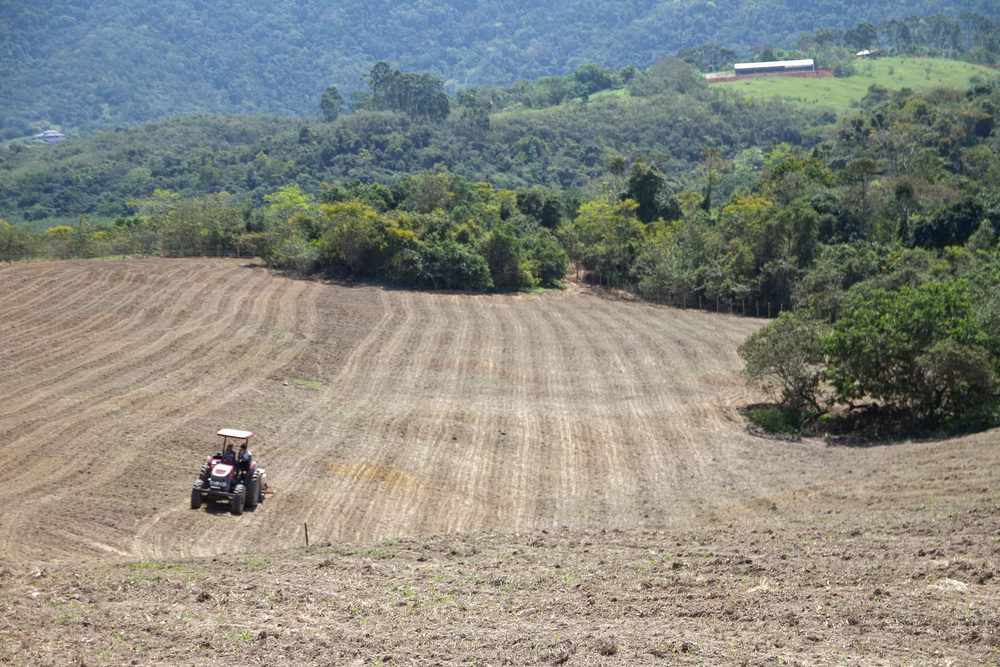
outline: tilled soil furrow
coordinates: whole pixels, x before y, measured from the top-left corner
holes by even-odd
[[[0,661],[18,664],[324,662],[432,662],[584,664],[987,664],[994,657],[997,637],[996,492],[1000,463],[997,431],[946,440],[845,447],[820,441],[764,438],[749,433],[736,409],[762,398],[739,381],[736,345],[761,322],[600,298],[600,291],[572,285],[565,292],[524,295],[428,294],[294,281],[226,260],[155,260],[128,263],[139,278],[121,282],[97,262],[0,267],[0,313],[36,322],[29,330],[0,318],[0,333],[16,355],[0,365],[0,448],[6,467],[0,494]],[[224,504],[188,509],[190,484],[222,425],[254,430],[253,451],[269,471],[274,496],[237,518]],[[38,276],[75,291],[34,293]],[[118,303],[132,286],[142,305]],[[92,295],[79,273],[94,271]]]
[[[331,460],[330,499],[336,507],[349,508],[333,523],[327,523],[324,529],[342,539],[357,539],[357,535],[369,530],[379,538],[401,530],[413,533],[417,528],[419,497],[427,493],[433,482],[420,476],[418,467],[410,463],[414,456],[432,456],[433,448],[427,447],[427,412],[437,401],[441,388],[429,368],[452,337],[450,333],[443,338],[435,334],[443,328],[448,329],[449,316],[435,297],[415,299],[412,292],[386,292],[390,309],[403,315],[398,324],[407,335],[398,337],[379,351],[369,373],[357,378],[358,400],[350,409],[354,416],[346,425],[346,432],[361,435],[346,442]]]
[[[64,326],[54,325],[47,332],[60,332],[60,340],[69,342],[53,351],[35,343],[49,338],[31,330],[23,332],[23,338],[32,342],[32,349],[20,352],[23,362],[36,366],[44,361],[51,373],[57,373],[62,391],[72,391],[75,376],[86,374],[85,383],[92,384],[93,380],[114,382],[115,364],[129,363],[135,358],[160,358],[158,351],[148,352],[150,344],[165,344],[176,337],[166,333],[179,327],[178,322],[193,306],[190,296],[204,293],[202,285],[193,286],[174,271],[156,281],[157,286],[138,295],[127,294],[127,289],[109,290],[96,285],[88,289],[82,286],[60,290],[58,302],[53,306],[56,311],[73,313]],[[120,299],[138,299],[144,306],[118,313],[114,304]],[[22,395],[41,393],[29,377],[21,373]],[[75,308],[71,302],[78,297],[70,295],[91,295],[86,308]],[[18,373],[18,366],[11,366],[7,372]],[[49,374],[38,377],[42,382]]]
[[[232,407],[260,401],[287,371],[299,356],[307,356],[315,340],[318,317],[315,305],[325,288],[316,284],[297,281],[271,280],[266,289],[256,290],[235,300],[231,311],[221,321],[225,333],[218,338],[227,341],[227,347],[215,353],[216,358],[232,357],[232,362],[218,369],[210,397],[205,395],[192,412],[191,417],[214,414],[237,413]],[[186,510],[187,495],[174,498],[167,508],[156,515],[153,522],[140,528],[133,540],[133,548],[152,556],[168,553],[214,553],[215,545],[209,540],[205,549],[189,536],[192,521],[206,532],[213,529],[217,509],[195,515]],[[272,529],[269,523],[284,524],[280,512],[269,515],[250,513],[247,519],[254,522],[253,535],[243,535],[243,530],[234,525],[225,531],[227,548],[250,541]],[[204,447],[188,457],[183,479],[193,481],[197,468],[198,455],[207,455],[216,444],[202,433]],[[248,421],[233,418],[224,423],[258,430],[262,417],[257,409]],[[269,454],[262,456],[256,445],[265,446],[265,440],[259,437],[251,447],[264,467],[268,466]],[[288,321],[305,323],[301,330],[288,331],[282,328]],[[192,383],[198,383],[199,369],[191,378]],[[282,285],[280,292],[272,286]]]
[[[32,428],[42,428],[54,419],[64,418],[81,408],[100,406],[102,394],[114,401],[117,407],[127,409],[132,406],[119,404],[115,399],[123,386],[142,386],[150,398],[161,395],[160,387],[174,384],[176,373],[186,368],[195,368],[199,358],[210,356],[211,350],[204,346],[192,349],[187,343],[192,339],[192,327],[205,328],[207,324],[173,324],[173,318],[165,322],[157,318],[151,322],[142,317],[129,328],[128,340],[115,343],[100,333],[88,335],[84,332],[69,331],[64,334],[72,339],[90,342],[89,351],[83,350],[69,365],[49,368],[49,373],[41,376],[42,381],[54,383],[45,387],[28,385],[20,395],[28,400],[8,401],[9,414],[0,413],[0,419],[17,415],[26,434],[32,435]],[[156,306],[155,310],[172,310],[183,312],[197,305],[190,302],[204,291],[201,285],[190,283],[182,294],[172,294],[162,303],[178,305],[166,307]],[[225,321],[217,315],[219,304],[210,299],[203,305],[210,310],[209,321]],[[53,405],[48,396],[59,394],[59,402]],[[161,330],[172,326],[175,331],[165,335]],[[108,352],[105,342],[113,342],[114,349]]]

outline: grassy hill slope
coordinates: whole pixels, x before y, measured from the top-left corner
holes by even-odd
[[[871,85],[880,85],[896,90],[907,88],[918,91],[939,87],[964,89],[978,81],[999,81],[1000,75],[996,70],[960,61],[936,58],[901,58],[892,57],[858,62],[855,76],[837,78],[753,77],[713,84],[749,97],[767,99],[778,96],[800,105],[815,107],[831,106],[839,113],[847,112],[863,98]]]

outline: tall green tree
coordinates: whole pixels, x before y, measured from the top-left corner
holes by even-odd
[[[344,99],[340,93],[336,86],[331,85],[325,89],[321,95],[318,110],[318,115],[320,120],[327,123],[335,121],[341,113],[344,103]]]
[[[375,209],[355,201],[341,203],[323,204],[321,207],[324,219],[323,224],[325,229],[323,236],[325,257],[353,273],[357,273],[367,263],[371,271],[376,272],[379,267],[373,265],[377,262],[376,252],[383,245],[384,227],[378,219]]]
[[[625,187],[619,197],[622,201],[631,200],[636,204],[635,215],[641,222],[648,223],[660,219],[668,221],[681,217],[680,204],[672,192],[663,174],[655,165],[647,163],[640,157],[632,165],[625,183]]]
[[[875,25],[868,21],[862,21],[853,27],[847,30],[844,35],[844,41],[855,50],[864,50],[871,49],[875,44],[878,37],[878,31]]]
[[[484,239],[481,243],[480,253],[485,259],[489,268],[494,287],[501,289],[518,289],[532,286],[535,278],[531,275],[529,262],[521,242],[508,224],[501,224],[494,228]]]

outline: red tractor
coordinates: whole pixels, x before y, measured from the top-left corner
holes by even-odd
[[[240,515],[244,508],[253,509],[263,498],[267,487],[265,470],[259,467],[256,461],[251,459],[248,465],[239,462],[239,453],[244,447],[233,450],[232,443],[241,440],[240,445],[248,445],[253,432],[225,428],[218,431],[217,435],[223,438],[222,450],[213,456],[208,456],[200,474],[194,483],[191,492],[191,509],[199,509],[203,501],[229,501],[232,515]]]

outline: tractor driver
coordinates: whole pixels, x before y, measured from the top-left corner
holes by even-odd
[[[247,443],[245,442],[241,444],[240,451],[238,455],[238,459],[241,478],[244,478],[249,470],[252,459],[252,455],[247,448]]]
[[[236,454],[231,443],[227,443],[225,451],[222,456],[222,463],[236,464]]]

